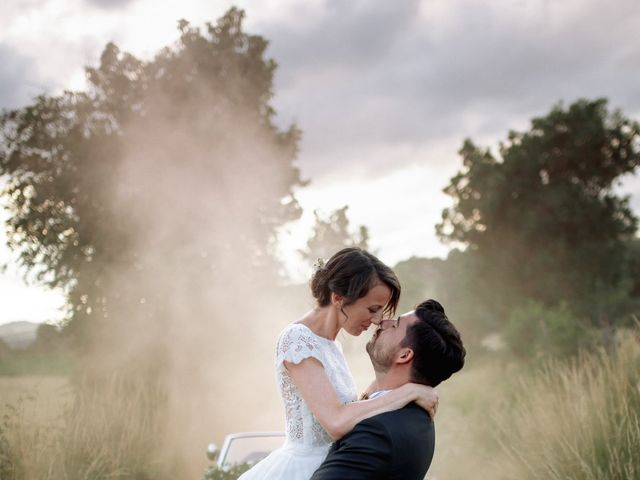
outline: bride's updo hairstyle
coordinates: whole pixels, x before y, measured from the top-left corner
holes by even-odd
[[[344,297],[344,306],[348,306],[367,294],[371,288],[381,284],[387,286],[391,291],[391,297],[388,303],[384,308],[384,313],[390,316],[394,314],[399,301],[401,289],[399,281],[394,272],[376,257],[365,250],[355,247],[350,247],[341,250],[335,254],[323,265],[319,265],[312,277],[310,284],[313,297],[317,300],[318,306],[323,307],[330,304],[332,291]]]

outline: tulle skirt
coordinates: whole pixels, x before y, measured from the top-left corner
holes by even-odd
[[[305,446],[286,441],[283,446],[275,450],[245,473],[240,476],[238,480],[309,480],[314,472],[320,465],[326,456],[331,445],[312,447]]]

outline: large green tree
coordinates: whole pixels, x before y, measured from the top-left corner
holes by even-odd
[[[158,339],[177,322],[187,325],[199,318],[214,318],[234,310],[234,295],[277,282],[278,265],[273,254],[277,227],[301,215],[292,189],[303,183],[295,164],[299,132],[294,125],[282,131],[275,124],[271,102],[276,62],[265,57],[266,39],[242,32],[243,12],[233,8],[214,24],[207,24],[204,32],[180,20],[178,41],[149,60],[141,60],[108,43],[96,67],[87,68],[89,91],[39,96],[30,106],[1,113],[0,173],[9,179],[4,193],[8,198],[10,217],[6,225],[10,247],[19,253],[20,262],[40,281],[68,292],[70,328],[87,344],[89,337],[105,348],[117,351],[122,329],[144,338],[150,348],[158,348]]]
[[[300,132],[294,127],[278,128],[271,102],[276,64],[266,56],[267,40],[243,31],[243,12],[232,8],[221,19],[198,30],[181,20],[178,41],[145,61],[108,44],[96,66],[86,69],[90,84],[87,91],[39,96],[30,106],[2,113],[0,120],[0,174],[6,175],[10,218],[6,226],[10,245],[20,256],[22,264],[44,283],[63,288],[69,299],[69,326],[63,331],[79,349],[83,376],[90,401],[78,395],[78,418],[103,419],[82,427],[95,437],[119,438],[129,417],[155,423],[148,431],[162,433],[140,439],[145,455],[166,460],[174,478],[196,478],[201,474],[199,445],[205,445],[213,433],[254,428],[255,417],[238,418],[234,411],[277,411],[277,397],[269,395],[272,343],[285,319],[293,318],[278,287],[280,266],[274,255],[277,231],[282,224],[298,218],[301,212],[292,192],[302,183],[295,161]],[[118,455],[123,442],[105,442],[105,458],[114,458],[119,472],[127,469]],[[124,387],[114,392],[111,374],[126,371]],[[134,410],[126,414],[112,408],[111,401]],[[247,395],[247,384],[262,395]],[[139,396],[158,399],[142,403]]]
[[[638,123],[608,110],[606,100],[580,100],[565,108],[559,104],[545,116],[533,119],[529,131],[510,132],[506,141],[501,144],[497,155],[466,140],[460,152],[463,168],[444,191],[454,199],[454,205],[443,212],[443,219],[436,229],[443,240],[466,245],[468,255],[478,257],[475,276],[477,296],[493,306],[497,316],[503,315],[510,307],[524,299],[536,300],[549,307],[568,303],[578,316],[589,319],[595,326],[607,326],[622,314],[634,286],[630,276],[627,245],[637,229],[637,219],[630,208],[628,198],[619,196],[614,189],[621,176],[635,171],[640,161],[640,129]]]

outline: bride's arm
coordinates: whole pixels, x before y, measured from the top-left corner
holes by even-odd
[[[395,389],[384,395],[372,400],[366,400],[343,404],[338,397],[321,363],[317,360],[310,357],[297,364],[284,361],[285,365],[293,381],[313,414],[321,425],[334,441],[343,436],[362,420],[378,414],[398,409],[413,401],[417,401],[420,406],[426,409],[433,408],[437,402],[438,398],[435,390],[427,386],[411,383],[407,384]]]

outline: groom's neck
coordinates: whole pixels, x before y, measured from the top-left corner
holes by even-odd
[[[395,371],[392,369],[387,372],[376,372],[376,390],[380,391],[383,390],[391,390],[399,387],[405,384],[410,382],[410,378],[402,372]]]

